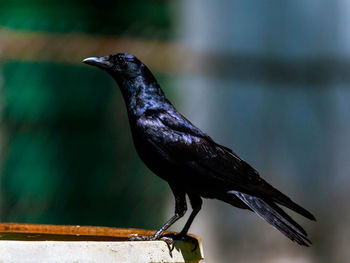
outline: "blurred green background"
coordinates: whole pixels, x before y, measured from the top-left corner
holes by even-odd
[[[2,85],[1,89],[2,107],[1,138],[2,142],[1,207],[1,221],[65,224],[82,224],[130,227],[153,228],[163,223],[163,217],[157,216],[165,202],[159,202],[168,191],[166,184],[149,172],[137,158],[131,139],[124,105],[114,83],[107,74],[82,64],[81,57],[73,56],[71,60],[72,65],[66,65],[55,60],[57,54],[49,48],[53,45],[59,45],[58,49],[67,50],[71,48],[70,43],[56,35],[55,43],[51,43],[47,35],[52,33],[77,35],[83,33],[91,36],[105,34],[113,37],[122,36],[163,39],[168,38],[171,25],[165,2],[123,1],[0,1],[0,26],[9,36],[19,31],[42,33],[44,45],[37,50],[28,42],[23,49],[15,51],[15,57],[8,58],[5,53],[1,65]],[[86,51],[86,56],[101,55],[108,53],[95,54],[92,49]],[[9,45],[21,45],[20,40],[9,40]],[[47,59],[41,60],[36,53],[47,53]],[[161,82],[167,83],[167,77],[159,76]],[[81,41],[78,48],[84,50],[85,42]],[[28,53],[31,58],[21,61]]]
[[[219,2],[206,0],[181,1],[159,0],[136,1],[88,0],[0,0],[0,221],[57,224],[95,225],[157,229],[173,214],[174,201],[168,185],[149,171],[139,160],[133,146],[124,103],[117,85],[105,72],[81,63],[83,58],[121,52],[131,52],[148,65],[169,98],[182,113],[219,143],[231,148],[258,170],[264,178],[314,214],[319,221],[313,223],[291,213],[306,229],[314,244],[309,250],[295,245],[253,214],[213,200],[206,200],[190,231],[202,237],[207,262],[295,262],[300,263],[345,262],[349,259],[350,213],[349,193],[350,153],[350,32],[350,5],[347,0],[319,1],[224,0]],[[185,223],[183,218],[171,229],[180,230]]]

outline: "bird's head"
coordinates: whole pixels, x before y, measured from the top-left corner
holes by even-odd
[[[133,105],[137,102],[143,101],[151,97],[154,102],[157,98],[163,100],[165,96],[164,94],[150,70],[141,61],[131,54],[125,53],[117,53],[111,55],[99,57],[90,57],[83,60],[84,63],[98,67],[106,71],[116,80],[127,103],[127,105]],[[139,100],[134,100],[135,96],[139,98]]]
[[[145,65],[133,55],[126,53],[117,53],[112,55],[97,57],[90,57],[83,60],[83,64],[84,63],[91,65],[96,66],[106,71],[116,78],[125,78],[127,79],[142,75]]]

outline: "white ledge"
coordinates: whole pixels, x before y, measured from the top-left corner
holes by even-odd
[[[0,243],[0,262],[5,263],[20,263],[18,262],[29,263],[33,262],[58,263],[74,263],[86,262],[93,263],[97,262],[110,263],[122,263],[126,262],[130,263],[167,262],[198,262],[203,258],[202,247],[200,243],[194,251],[192,251],[196,246],[194,242],[175,241],[173,249],[171,251],[164,241],[137,241],[133,242],[129,241],[124,242],[118,241],[107,242],[103,241],[10,241],[2,240]]]
[[[29,224],[13,223],[0,223],[0,263],[36,263],[40,262],[51,263],[93,263],[97,262],[108,263],[136,263],[167,262],[171,263],[178,262],[188,262],[192,263],[199,262],[203,257],[203,251],[201,242],[198,237],[191,235],[184,240],[175,241],[170,247],[163,241],[127,241],[128,237],[146,235],[153,235],[156,231],[149,230],[126,228],[119,228],[92,226],[52,225]]]

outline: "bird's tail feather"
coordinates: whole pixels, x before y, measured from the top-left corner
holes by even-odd
[[[302,215],[311,220],[316,221],[316,218],[308,211],[299,205],[294,202],[288,197],[276,189],[275,188],[277,194],[279,195],[274,196],[273,199],[276,202],[282,205],[287,207],[292,210]]]
[[[307,234],[303,228],[297,223],[278,206],[272,202],[267,202],[260,198],[236,191],[228,191],[229,194],[233,194],[239,198],[242,201],[251,209],[257,214],[286,236],[293,241],[301,245],[308,246],[312,243],[310,241],[307,237]]]

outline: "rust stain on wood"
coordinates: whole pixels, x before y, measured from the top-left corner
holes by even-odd
[[[127,238],[134,235],[151,235],[156,232],[152,230],[137,229],[131,228],[116,228],[112,227],[92,226],[66,225],[33,224],[13,223],[0,223],[0,232],[9,233],[29,233],[42,234],[65,235],[76,235],[97,236],[120,237]]]

